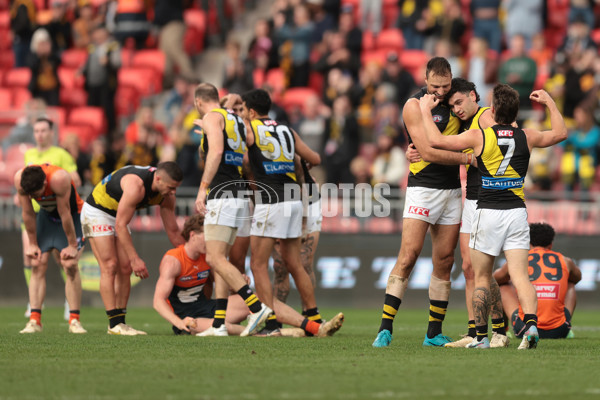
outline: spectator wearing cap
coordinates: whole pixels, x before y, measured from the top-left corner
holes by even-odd
[[[412,75],[402,67],[402,66],[399,62],[398,56],[396,52],[389,52],[386,59],[382,74],[382,82],[386,82],[391,84],[395,87],[396,103],[402,108],[410,96],[416,89],[416,85]]]

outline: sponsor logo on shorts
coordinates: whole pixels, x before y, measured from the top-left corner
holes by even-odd
[[[442,121],[443,117],[440,115],[433,115],[433,121],[436,123],[440,123]]]
[[[93,233],[99,233],[114,232],[114,227],[111,225],[94,225],[92,228]]]
[[[499,130],[498,133],[498,137],[513,137],[513,131],[511,130]]]
[[[414,206],[410,206],[408,212],[410,214],[420,215],[422,216],[429,217],[430,210],[427,208]]]
[[[559,284],[534,284],[538,299],[545,299],[554,300],[558,299],[559,288]]]

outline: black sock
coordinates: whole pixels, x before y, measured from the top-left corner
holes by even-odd
[[[382,315],[382,319],[379,331],[380,332],[383,330],[388,330],[391,334],[393,331],[393,322],[396,315],[399,307],[401,304],[401,299],[397,297],[390,294],[386,294],[385,297]]]
[[[537,329],[537,315],[535,314],[525,314],[523,320],[525,324],[525,333],[530,327],[535,326]]]
[[[306,311],[303,311],[303,315],[309,319],[309,320],[314,321],[320,323],[322,323],[322,318],[317,307],[311,309],[307,309]]]
[[[430,300],[429,321],[427,333],[427,337],[431,339],[432,338],[442,333],[442,324],[445,317],[446,312],[448,304],[448,301],[434,300]]]
[[[252,313],[260,312],[262,304],[254,293],[249,287],[248,285],[244,285],[237,293],[242,297]]]
[[[478,341],[482,341],[483,339],[488,337],[488,324],[484,324],[486,325],[476,326],[477,335],[477,339]]]
[[[213,322],[211,327],[218,328],[225,323],[226,312],[228,300],[227,298],[222,299],[218,298],[217,300],[216,298],[216,304]]]
[[[276,318],[276,316],[275,314],[271,314],[267,319],[265,326],[266,329],[271,331],[279,328],[279,324]]]
[[[106,313],[109,319],[109,324],[110,328],[114,328],[117,325],[121,323],[125,323],[125,314],[122,309],[114,309],[106,311]]]
[[[492,319],[492,331],[498,334],[502,335],[506,335],[506,331],[505,327],[504,318],[499,318],[497,319]]]
[[[476,336],[476,330],[475,321],[473,320],[469,320],[468,323],[468,331],[467,335],[470,337],[475,338]]]

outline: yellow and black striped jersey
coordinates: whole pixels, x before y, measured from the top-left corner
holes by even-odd
[[[207,199],[219,198],[223,196],[231,196],[236,197],[239,190],[245,189],[246,185],[242,177],[242,171],[243,157],[246,150],[246,129],[244,124],[242,118],[222,108],[216,108],[210,111],[223,115],[225,126],[222,132],[224,144],[222,157],[218,169],[209,186]],[[209,146],[204,133],[201,138],[201,148],[204,153],[208,153]]]
[[[530,155],[526,135],[521,129],[508,125],[496,125],[483,130],[483,147],[481,155],[477,157],[479,171],[481,175],[481,186],[478,199],[478,208],[503,209],[524,208],[525,204],[523,186],[528,167]]]
[[[261,184],[258,188],[263,204],[271,204],[285,201],[285,186],[289,184],[288,190],[294,185],[299,187],[296,176],[294,160],[295,154],[295,137],[287,125],[279,124],[273,120],[266,118],[251,121],[251,127],[254,138],[254,144],[248,148],[250,161],[255,180]]]
[[[479,190],[481,182],[480,176],[478,168],[467,165],[466,198],[470,200],[477,200],[478,198]],[[474,116],[467,120],[462,122],[460,132],[461,133],[471,129],[482,129],[479,120],[483,113],[491,107],[480,107]],[[466,149],[464,153],[473,153],[473,149]]]
[[[116,217],[119,202],[123,194],[121,186],[121,180],[125,175],[134,174],[142,179],[145,191],[145,195],[141,202],[136,205],[136,209],[146,208],[153,205],[158,205],[163,201],[163,197],[160,193],[152,191],[152,184],[156,170],[156,167],[144,166],[133,166],[129,165],[117,170],[103,178],[101,182],[97,184],[92,192],[86,200],[87,203],[111,215]]]
[[[460,188],[461,185],[458,165],[444,165],[422,161],[411,163],[409,168],[408,187],[424,187],[436,189],[453,189]],[[458,118],[453,115],[446,104],[440,102],[436,107],[431,110],[434,121],[440,132],[446,136],[458,134],[460,123]],[[427,92],[426,88],[423,88],[411,97],[418,99],[424,96]],[[411,144],[410,132],[406,129]]]

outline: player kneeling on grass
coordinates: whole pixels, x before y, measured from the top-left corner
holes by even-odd
[[[206,246],[204,236],[204,217],[198,214],[189,217],[184,225],[182,233],[185,243],[167,252],[161,261],[158,280],[156,285],[153,304],[156,311],[164,318],[173,325],[173,331],[177,334],[195,334],[203,331],[211,327],[215,310],[216,302],[204,293],[207,289],[206,285],[210,272],[210,267],[206,261]],[[238,335],[246,328],[238,324],[249,315],[249,310],[244,301],[239,295],[229,296],[225,322],[227,330],[219,336]]]
[[[581,279],[582,273],[572,259],[552,250],[555,231],[548,223],[532,223],[530,229],[529,272],[529,278],[535,288],[538,302],[538,331],[541,339],[559,339],[572,337],[571,326],[570,322],[576,305],[576,297],[575,286]],[[502,301],[505,310],[511,313],[511,321],[515,337],[522,338],[524,331],[524,314],[515,288],[512,284],[507,263],[493,273],[500,286]]]

